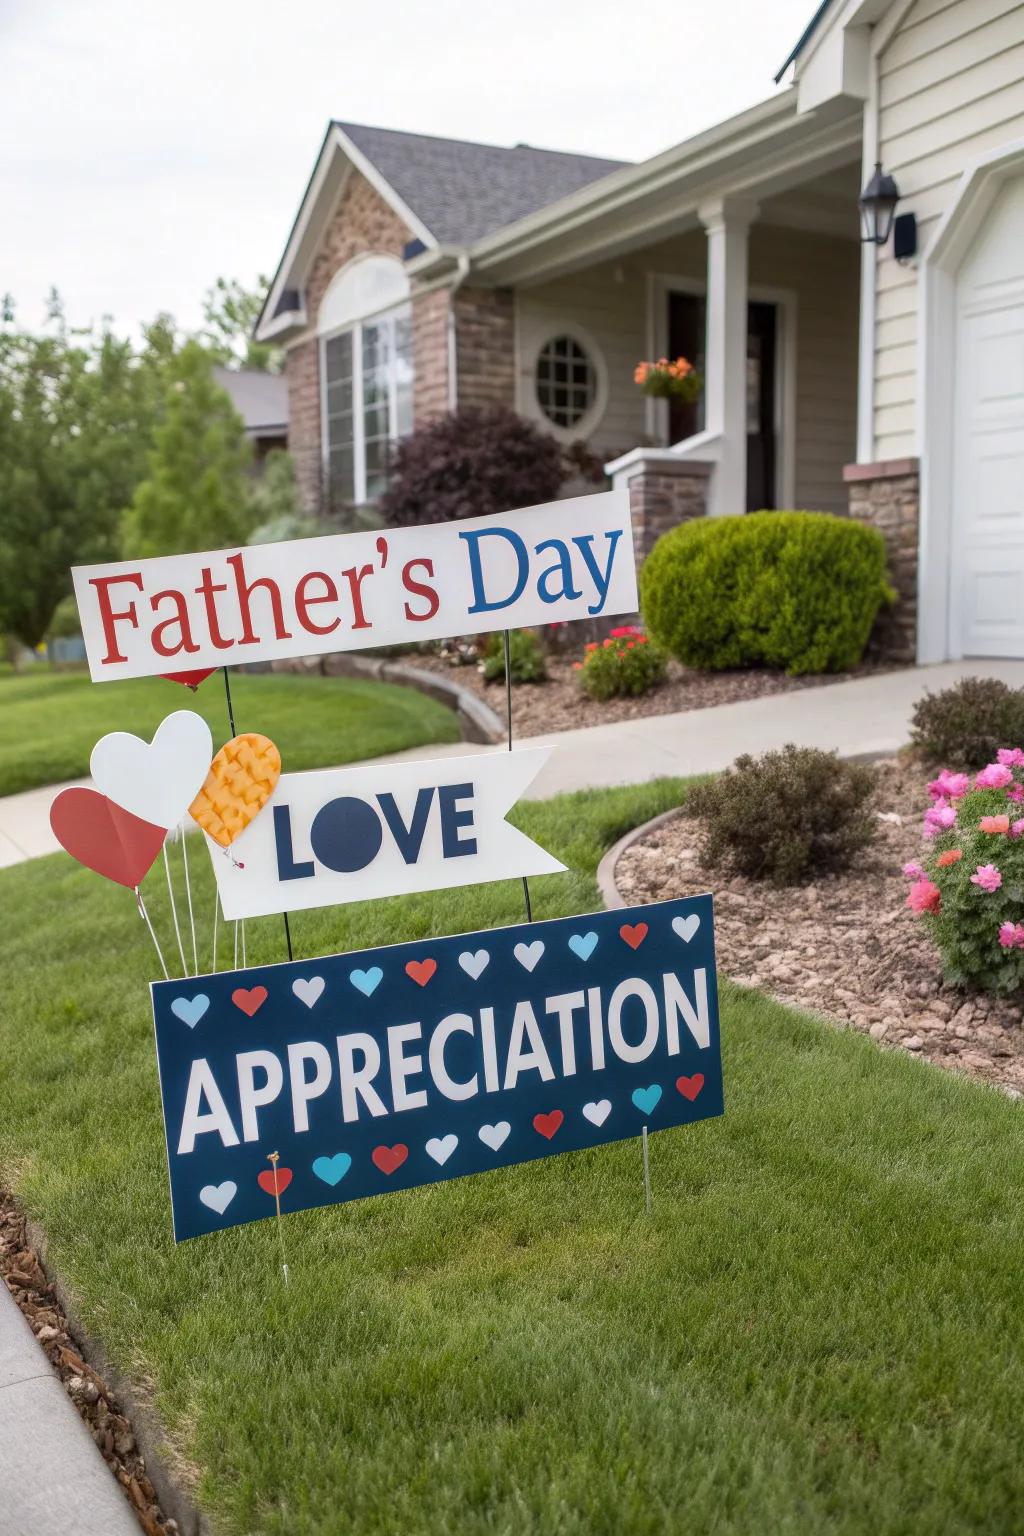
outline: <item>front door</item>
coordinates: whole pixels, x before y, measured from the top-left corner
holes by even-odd
[[[747,374],[747,484],[746,511],[776,508],[776,371],[777,309],[774,303],[755,301],[748,303]],[[668,294],[668,357],[684,356],[702,370],[705,365],[706,304],[704,296],[674,291]],[[669,407],[669,440],[673,444],[704,429],[704,400],[689,403],[672,400]]]

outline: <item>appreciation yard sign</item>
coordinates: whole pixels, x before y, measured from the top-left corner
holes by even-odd
[[[711,897],[704,896],[626,910],[491,930],[231,973],[154,983],[152,990],[176,1240],[274,1215],[276,1198],[285,1213],[439,1181],[687,1123],[722,1113],[723,1103]]]
[[[461,634],[635,612],[637,598],[628,495],[622,490],[557,501],[521,510],[450,523],[311,538],[247,548],[78,567],[71,572],[93,681],[195,671],[229,665],[447,637]]]

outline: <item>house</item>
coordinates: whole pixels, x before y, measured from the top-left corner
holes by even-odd
[[[372,500],[385,482],[389,443],[441,411],[497,401],[602,454],[613,481],[629,486],[639,553],[678,520],[769,506],[847,512],[884,532],[899,596],[893,653],[927,662],[965,655],[1024,655],[1024,4],[1003,0],[824,0],[776,78],[786,82],[773,97],[636,166],[518,147],[501,149],[334,123],[329,128],[256,331],[286,347],[291,446],[309,499]],[[632,382],[637,360],[683,353],[705,371],[704,400],[691,406],[648,399]],[[872,180],[881,199],[864,217],[876,239],[863,240],[858,198]]]
[[[259,469],[269,453],[275,449],[284,450],[288,445],[288,386],[283,376],[260,370],[219,367],[213,369],[214,380],[229,396],[236,411],[243,421],[246,435],[252,444],[255,467]]]

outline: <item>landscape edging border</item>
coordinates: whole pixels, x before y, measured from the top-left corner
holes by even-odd
[[[641,840],[658,827],[683,815],[683,806],[670,809],[634,827],[620,838],[603,856],[598,866],[596,877],[602,900],[606,909],[613,910],[625,908],[627,904],[619,891],[614,877],[617,864],[622,855],[635,843]]]

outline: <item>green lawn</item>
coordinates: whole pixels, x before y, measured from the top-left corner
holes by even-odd
[[[292,1286],[283,1290],[272,1221],[173,1248],[148,994],[155,964],[130,897],[57,855],[1,874],[0,1172],[50,1234],[50,1257],[72,1289],[85,1324],[156,1405],[216,1531],[255,1536],[663,1536],[663,1532],[788,1536],[989,1533],[1019,1529],[1024,1491],[1019,1439],[1024,1410],[1024,1180],[1020,1109],[1004,1097],[730,987],[723,1008],[727,1114],[720,1120],[652,1137],[653,1217],[644,1216],[639,1148],[634,1141],[285,1220]],[[593,909],[598,853],[629,825],[674,803],[679,785],[661,784],[523,806],[521,824],[571,864],[571,873],[533,883],[538,916]],[[517,919],[522,893],[512,884],[295,916],[296,951],[303,955]],[[282,957],[280,921],[250,924],[250,961]],[[169,924],[157,879],[149,902],[159,929]],[[203,860],[201,908],[210,910],[210,875]]]
[[[210,722],[216,747],[229,737],[222,675],[209,676],[195,693],[158,677],[94,685],[85,673],[40,672],[0,676],[0,795],[86,775],[93,744],[109,730],[127,730],[149,738],[163,717],[176,709],[194,709]],[[237,731],[258,730],[281,745],[285,769],[294,771],[349,762],[433,742],[458,740],[459,732],[455,715],[433,700],[413,690],[371,681],[278,674],[250,674],[232,671],[231,682]]]

